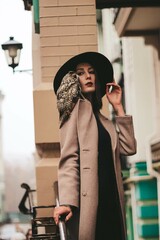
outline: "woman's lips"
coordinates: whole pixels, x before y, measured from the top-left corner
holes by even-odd
[[[89,82],[85,84],[87,87],[92,87],[93,85],[93,83],[91,82]]]

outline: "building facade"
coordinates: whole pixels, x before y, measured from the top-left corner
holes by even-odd
[[[74,55],[86,51],[99,51],[106,55],[114,65],[115,79],[125,89],[124,102],[127,113],[133,115],[138,148],[137,154],[134,156],[125,160],[125,169],[128,169],[129,174],[125,176],[124,183],[126,198],[126,204],[128,235],[128,240],[159,239],[159,232],[160,221],[158,216],[160,211],[159,203],[160,195],[159,191],[160,155],[160,128],[159,124],[160,116],[160,44],[159,40],[160,18],[160,9],[158,1],[135,1],[131,1],[87,0],[83,1],[73,0],[59,0],[33,1],[25,0],[25,9],[33,11],[33,81],[34,89],[33,93],[34,105],[35,142],[39,159],[36,168],[37,200],[38,205],[48,205],[53,204],[54,200],[53,184],[57,177],[57,166],[59,158],[59,152],[58,113],[56,107],[56,100],[53,91],[53,79],[56,72],[61,65],[67,60]]]
[[[125,181],[127,188],[126,193],[129,193],[130,197],[128,198],[132,211],[131,217],[132,219],[132,233],[128,235],[129,239],[159,239],[160,235],[160,220],[159,216],[160,210],[160,184],[160,131],[159,127],[160,113],[160,42],[159,38],[160,22],[160,8],[157,4],[157,7],[153,6],[143,7],[134,7],[115,9],[113,15],[113,24],[118,36],[121,40],[122,58],[122,66],[124,77],[125,95],[126,111],[133,115],[138,149],[137,154],[128,160],[130,164],[130,173],[129,178]]]

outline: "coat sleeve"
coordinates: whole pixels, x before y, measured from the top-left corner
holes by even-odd
[[[136,153],[136,141],[134,133],[133,123],[132,116],[129,116],[127,115],[123,117],[118,117],[118,115],[115,119],[116,121],[116,125],[119,137],[119,140],[120,154],[127,155],[132,155]]]
[[[60,142],[61,152],[59,165],[58,172],[58,181],[59,195],[60,205],[71,205],[77,207],[79,207],[79,157],[79,148],[77,132],[77,117],[76,110],[77,112],[77,107],[75,106],[70,117],[63,125],[60,129]]]

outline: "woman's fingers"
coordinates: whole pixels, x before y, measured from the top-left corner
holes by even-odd
[[[106,94],[109,94],[115,90],[121,91],[121,87],[117,84],[114,82],[110,83],[107,83],[106,86]]]
[[[65,217],[65,221],[68,221],[72,216],[73,215],[70,207],[68,206],[62,206],[58,207],[55,207],[53,213],[53,217],[56,224],[59,224],[59,221],[62,215],[66,216]]]
[[[106,86],[107,88],[111,87],[111,86],[116,88],[120,88],[120,86],[115,82],[111,82],[113,83],[107,83]]]
[[[67,221],[71,218],[73,214],[72,215],[72,211],[66,216],[65,221]]]

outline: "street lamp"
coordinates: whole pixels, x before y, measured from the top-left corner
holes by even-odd
[[[8,41],[1,45],[3,50],[5,51],[5,54],[8,66],[12,67],[13,68],[13,72],[14,72],[14,68],[18,66],[19,64],[21,49],[23,48],[22,43],[20,43],[14,40],[14,37],[10,37]]]

